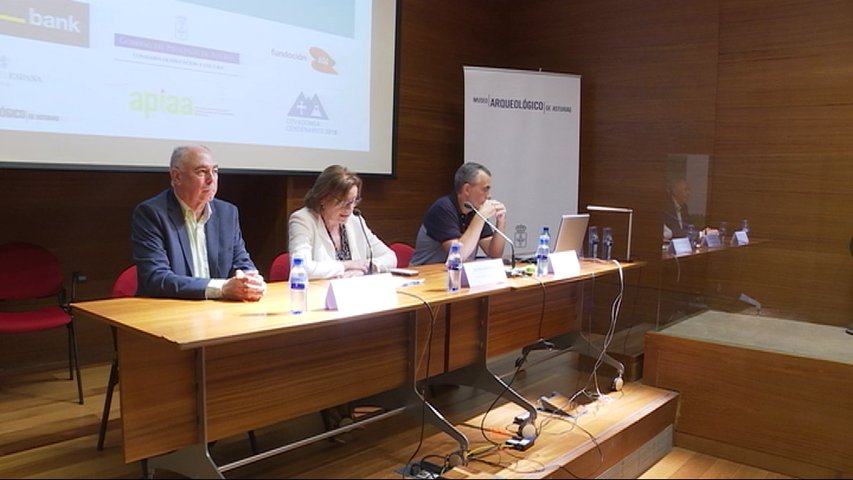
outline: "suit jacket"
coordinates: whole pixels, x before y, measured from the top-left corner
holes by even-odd
[[[137,296],[203,299],[209,279],[193,277],[191,250],[182,209],[173,191],[168,189],[138,205],[133,212],[131,234],[133,259],[137,266]],[[210,274],[211,278],[227,279],[238,269],[256,269],[245,247],[239,223],[238,210],[236,206],[223,200],[215,199],[211,202],[211,215],[205,226],[205,232]]]
[[[342,262],[336,259],[334,245],[321,216],[304,206],[291,214],[289,221],[289,250],[291,257],[298,253],[303,255],[309,278],[316,279],[342,276],[345,270]],[[372,251],[373,264],[382,272],[397,266],[396,254],[371,231],[362,220],[351,214],[345,225],[352,260],[369,259]]]
[[[670,229],[672,233],[672,238],[687,237],[687,226],[690,222],[688,209],[686,204],[680,204],[682,222],[680,226],[679,223],[675,200],[667,193],[664,198],[663,208],[664,220],[664,225]]]

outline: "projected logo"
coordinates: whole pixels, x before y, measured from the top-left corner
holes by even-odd
[[[6,1],[0,2],[0,34],[15,36],[54,43],[85,47],[89,47],[89,5],[73,1],[33,0],[26,2],[12,2]]]
[[[326,51],[318,47],[310,47],[309,52],[312,57],[311,66],[317,71],[330,74],[337,74],[337,71],[334,69],[335,61]]]
[[[173,95],[162,90],[158,92],[130,92],[129,109],[140,112],[147,119],[153,114],[160,113],[174,115],[194,115],[195,111],[192,97]]]
[[[189,36],[189,31],[188,20],[186,16],[176,16],[175,23],[175,38],[179,40],[187,40]]]
[[[306,97],[304,93],[301,92],[288,113],[288,116],[297,118],[327,120],[328,117],[317,94],[315,94],[310,98]]]

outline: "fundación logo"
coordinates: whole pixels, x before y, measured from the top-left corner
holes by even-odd
[[[0,34],[15,36],[54,43],[85,47],[89,47],[89,4],[73,1],[33,0],[26,2],[0,2]]]
[[[334,67],[337,62],[326,51],[319,47],[310,47],[309,52],[313,59],[310,64],[314,70],[324,73],[333,74],[338,74]]]
[[[308,52],[311,58],[309,63],[312,69],[321,73],[335,75],[339,74],[334,67],[336,62],[331,55],[321,48],[315,46],[309,48]],[[273,48],[270,51],[271,56],[282,59],[303,62],[309,61],[309,57],[303,53]]]

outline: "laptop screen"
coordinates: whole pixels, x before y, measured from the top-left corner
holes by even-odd
[[[588,214],[565,214],[561,216],[561,220],[555,244],[552,252],[561,252],[570,250],[574,250],[580,258],[583,254],[583,244],[590,215]]]

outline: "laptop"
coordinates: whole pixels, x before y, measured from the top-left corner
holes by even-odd
[[[573,250],[577,253],[578,257],[583,257],[583,252],[584,240],[590,216],[589,214],[562,214],[561,220],[556,239],[552,252],[560,252]]]

